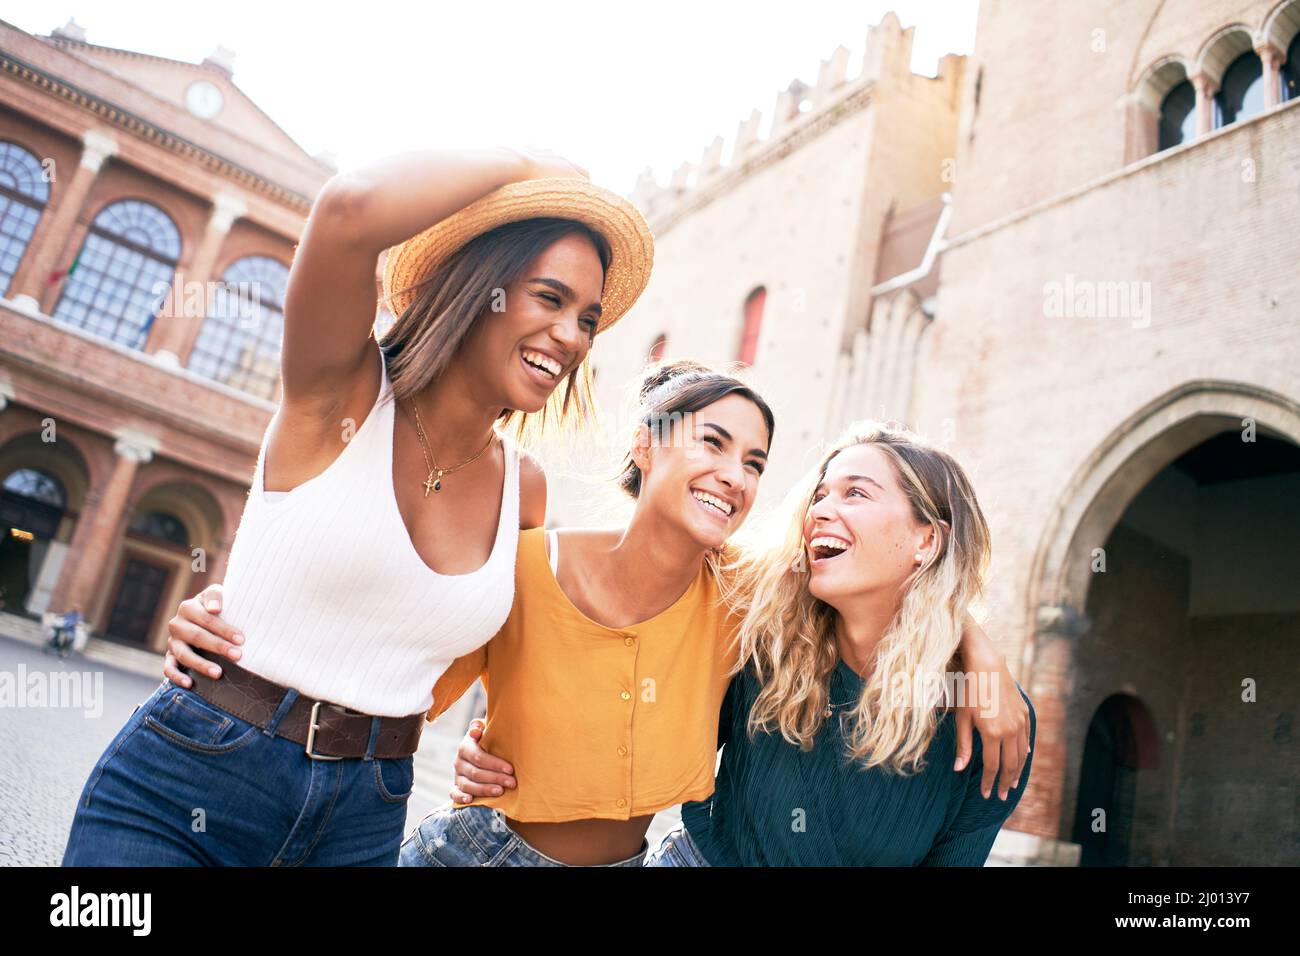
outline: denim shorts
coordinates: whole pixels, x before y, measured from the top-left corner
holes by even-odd
[[[413,759],[364,757],[320,762],[307,756],[302,745],[273,734],[276,717],[266,730],[229,713],[190,690],[165,681],[132,714],[94,766],[80,796],[62,863],[74,866],[315,866],[396,865],[405,824],[406,806],[413,784]],[[277,714],[286,712],[298,694],[290,689]]]
[[[569,865],[550,857],[533,847],[507,825],[504,814],[491,807],[480,805],[461,807],[450,804],[428,813],[401,846],[399,865],[444,867],[481,866],[523,867],[528,866],[564,867]],[[644,840],[641,851],[632,857],[605,866],[642,866],[649,845]]]
[[[665,835],[658,849],[646,859],[644,866],[669,867],[711,867],[683,825],[678,828]]]

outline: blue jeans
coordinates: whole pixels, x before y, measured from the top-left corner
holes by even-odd
[[[302,745],[272,733],[298,694],[290,690],[266,730],[230,714],[189,690],[164,681],[135,711],[95,765],[80,796],[63,861],[64,866],[294,866],[396,865],[405,823],[406,806],[413,784],[413,758],[378,759],[371,756],[324,762],[307,757]]]
[[[449,804],[429,813],[412,832],[401,847],[400,866],[458,867],[463,866],[493,866],[512,867],[537,866],[560,867],[569,865],[544,854],[529,844],[506,824],[505,816],[491,807],[479,805],[460,807]],[[634,856],[606,866],[641,866],[648,846],[644,840],[641,851]]]
[[[646,859],[644,866],[669,867],[707,867],[712,866],[704,857],[684,826],[678,828],[665,835],[658,849]]]

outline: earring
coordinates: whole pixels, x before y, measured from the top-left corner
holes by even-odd
[[[924,555],[919,551],[914,555],[914,559],[918,564],[923,563],[924,559]]]

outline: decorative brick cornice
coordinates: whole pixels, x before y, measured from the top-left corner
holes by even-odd
[[[251,191],[261,194],[303,215],[310,211],[311,197],[273,181],[230,159],[222,156],[89,92],[74,86],[38,68],[15,57],[7,51],[0,49],[0,72],[32,85],[47,94],[66,100],[112,126],[118,128],[236,183]]]

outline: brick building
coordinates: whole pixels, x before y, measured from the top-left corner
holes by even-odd
[[[0,526],[0,583],[8,612],[33,614],[79,607],[95,631],[125,642],[161,649],[170,608],[207,581],[221,579],[260,441],[276,402],[282,297],[288,265],[312,197],[333,170],[301,149],[234,84],[227,50],[196,65],[90,44],[74,24],[43,38],[0,22],[0,313]]]
[[[823,63],[814,86],[797,81],[779,95],[763,138],[757,112],[662,186],[645,176],[635,193],[657,233],[656,271],[633,319],[610,330],[593,352],[602,404],[609,408],[646,354],[746,361],[779,417],[760,505],[776,500],[846,422],[866,416],[904,421],[947,447],[969,468],[992,528],[995,557],[987,594],[988,625],[1037,706],[1039,739],[1031,785],[994,851],[1004,861],[1158,864],[1300,863],[1300,749],[1297,745],[1300,601],[1300,278],[1293,242],[1300,205],[1300,10],[1298,0],[1139,0],[1031,5],[981,0],[974,55],[941,59],[936,78],[910,72],[912,34],[890,13],[867,35],[862,70],[846,77],[844,48]],[[556,498],[555,511],[569,521],[591,514],[589,489]]]

